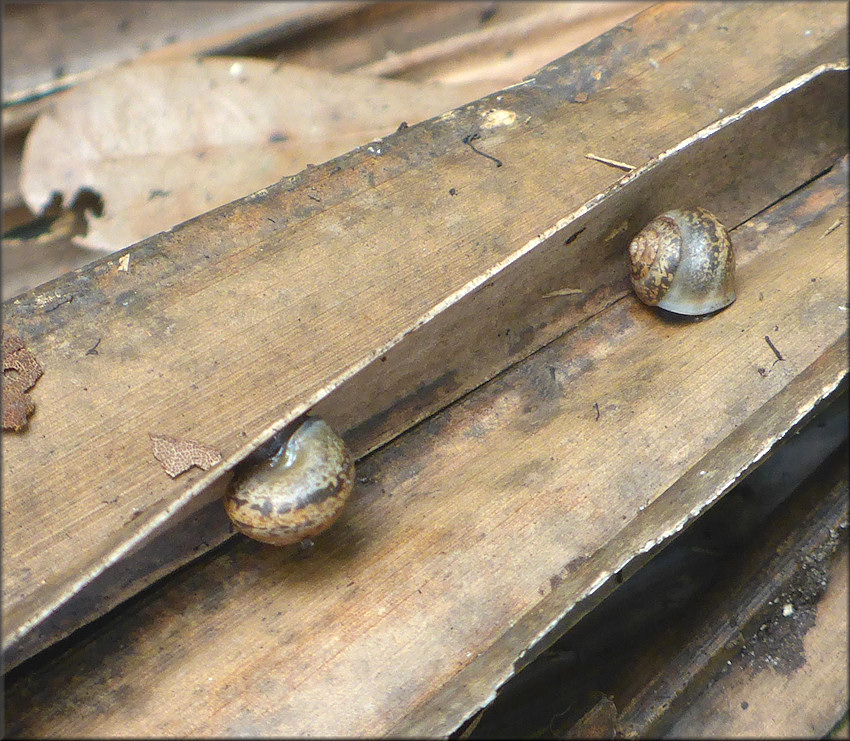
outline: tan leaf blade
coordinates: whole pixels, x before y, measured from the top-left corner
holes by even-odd
[[[174,478],[195,466],[205,471],[221,461],[221,456],[219,452],[212,448],[193,440],[184,440],[165,435],[148,433],[153,445],[153,456],[160,462],[168,475]]]
[[[396,130],[401,121],[415,122],[434,116],[477,96],[468,87],[410,83],[354,74],[341,74],[247,58],[212,58],[200,60],[131,64],[66,91],[35,123],[25,144],[20,185],[28,207],[39,213],[57,191],[67,206],[83,188],[101,195],[105,208],[100,218],[90,214],[88,233],[74,238],[78,245],[108,251],[119,249],[218,206],[254,192],[302,169],[309,163],[317,164]]]

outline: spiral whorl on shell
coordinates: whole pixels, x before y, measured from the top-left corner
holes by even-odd
[[[631,262],[631,278],[636,294],[644,303],[681,314],[698,315],[714,312],[731,304],[736,298],[734,279],[735,262],[731,241],[724,227],[714,215],[702,208],[670,210],[654,219],[633,239],[629,247]]]

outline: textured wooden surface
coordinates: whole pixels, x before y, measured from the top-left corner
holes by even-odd
[[[385,352],[428,317],[456,299],[500,264],[510,262],[547,230],[619,179],[621,173],[583,158],[589,148],[640,165],[700,128],[819,63],[837,58],[846,46],[844,5],[775,5],[758,5],[760,23],[770,22],[772,35],[754,40],[752,7],[707,5],[656,7],[536,74],[534,81],[387,138],[376,152],[365,148],[129,248],[130,272],[117,270],[120,253],[5,304],[4,324],[19,332],[46,368],[35,397],[38,408],[27,434],[4,437],[4,620],[8,630],[27,625],[72,593],[144,532],[150,532],[206,489],[261,440],[330,393],[368,362],[378,369]],[[408,376],[414,404],[370,436],[361,454],[483,381],[481,374],[459,386],[450,376],[421,388],[402,362],[388,377]],[[149,432],[196,439],[223,452],[224,464],[205,475],[195,471],[170,481],[150,454]],[[551,337],[519,325],[486,343],[501,343],[503,364],[528,354]],[[343,431],[355,424],[357,408],[387,411],[399,400],[371,392],[369,398],[324,411]],[[621,279],[622,267],[616,252],[629,238],[626,231],[609,243],[612,285]],[[478,147],[505,162],[501,168],[474,153],[461,139],[476,129],[483,134]],[[580,309],[564,329],[601,308],[604,290]],[[812,137],[821,161],[836,148]],[[667,112],[646,127],[648,109]],[[515,119],[491,115],[493,108],[517,113]],[[571,103],[580,92],[588,95],[586,103]],[[454,351],[450,345],[440,356],[448,361]],[[98,355],[86,354],[98,342]]]
[[[573,608],[637,558],[680,530],[734,483],[847,376],[846,224],[826,233],[847,208],[847,162],[734,231],[739,257],[739,299],[725,311],[703,322],[667,319],[628,296],[362,461],[358,489],[344,518],[307,559],[240,539],[186,568],[118,612],[101,630],[38,668],[16,674],[6,693],[7,730],[14,735],[316,735],[445,734],[485,703],[501,682],[582,610]],[[767,334],[784,355],[779,362],[765,339]]]

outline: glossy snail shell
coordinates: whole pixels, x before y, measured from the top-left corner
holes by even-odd
[[[245,465],[236,472],[224,497],[226,512],[237,528],[250,538],[274,545],[284,545],[298,543],[327,529],[338,517],[351,492],[354,480],[354,462],[342,439],[322,419],[307,417],[271,457],[259,462]]]
[[[701,207],[668,211],[654,219],[633,239],[629,247],[631,262],[631,279],[636,294],[644,303],[684,315],[699,315],[714,312],[731,304],[736,298],[734,283],[735,260],[732,245],[726,229],[714,215]]]

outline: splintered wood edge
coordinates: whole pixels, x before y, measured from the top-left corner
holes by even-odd
[[[388,736],[434,736],[450,734],[470,717],[493,701],[500,687],[559,638],[641,566],[663,549],[666,544],[767,458],[779,443],[798,429],[826,403],[847,388],[848,361],[847,356],[848,336],[847,331],[814,362],[707,454],[624,528],[619,537],[604,546],[577,570],[573,578],[560,584],[481,655],[389,731]],[[659,528],[669,510],[686,512],[676,521]],[[723,470],[723,478],[717,481],[712,472]]]

